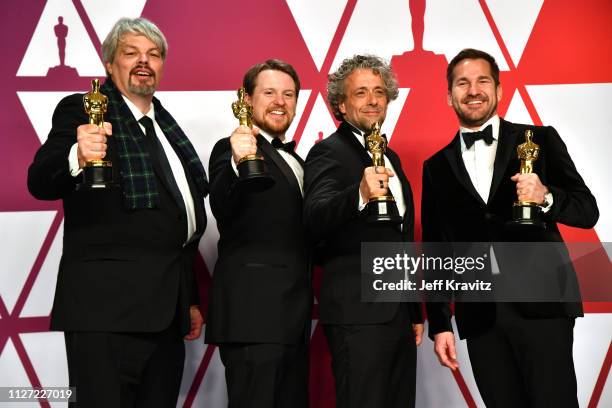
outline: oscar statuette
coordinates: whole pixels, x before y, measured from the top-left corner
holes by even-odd
[[[274,184],[274,179],[269,175],[264,157],[259,154],[253,154],[242,157],[238,162],[237,166],[239,177],[239,182],[242,189],[249,191],[261,191],[266,189]],[[240,88],[237,92],[238,100],[232,103],[232,110],[234,115],[239,121],[240,126],[245,126],[252,128],[252,122],[253,108],[245,100],[245,88]]]
[[[390,189],[387,195],[374,197],[370,198],[366,206],[367,213],[366,222],[386,222],[394,224],[399,224],[403,221],[399,213],[394,197],[390,193]],[[384,155],[387,143],[385,138],[380,135],[380,124],[377,122],[372,125],[370,134],[365,136],[366,149],[372,154],[372,158],[373,166],[377,166],[385,167]]]
[[[117,187],[113,180],[112,161],[100,159],[86,162],[82,172],[83,176],[83,182],[77,185],[77,190],[100,189]],[[89,117],[89,124],[93,124],[103,128],[104,122],[104,115],[107,110],[108,98],[99,91],[100,85],[98,78],[92,81],[92,90],[83,96],[84,108]]]
[[[511,227],[519,228],[527,226],[528,227],[545,228],[542,209],[536,202],[530,201],[520,201],[516,200],[513,205],[513,219],[510,223]],[[517,146],[517,154],[520,161],[520,174],[526,174],[533,173],[533,165],[539,156],[540,146],[532,141],[533,135],[533,130],[525,130],[525,142]]]

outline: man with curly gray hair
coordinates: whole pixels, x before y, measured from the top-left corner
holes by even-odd
[[[304,214],[306,227],[317,244],[318,258],[324,269],[319,305],[320,317],[332,356],[332,364],[336,387],[336,407],[412,407],[415,403],[416,369],[416,347],[421,341],[423,322],[420,305],[409,303],[378,303],[361,301],[360,260],[362,242],[391,242],[412,241],[414,229],[414,209],[410,185],[402,169],[399,157],[390,148],[385,151],[386,166],[372,166],[372,159],[365,147],[364,135],[368,133],[375,122],[382,124],[385,120],[388,103],[398,96],[397,81],[389,65],[379,57],[371,55],[357,55],[343,61],[337,71],[329,75],[328,100],[334,114],[341,122],[336,132],[313,147],[306,158],[304,182],[305,190]],[[365,207],[369,199],[391,194],[395,199],[402,221],[401,225],[373,223],[367,221]]]

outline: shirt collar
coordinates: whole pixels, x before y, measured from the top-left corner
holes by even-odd
[[[153,120],[155,123],[155,119],[154,106],[152,102],[149,110],[146,114],[142,114],[142,113],[135,104],[124,95],[122,93],[121,97],[122,96],[126,104],[137,121],[139,121],[142,117],[147,116]]]
[[[365,140],[364,136],[365,132],[362,131],[357,127],[351,123],[347,121],[345,122],[350,125],[351,130],[354,135],[363,147],[365,148]]]

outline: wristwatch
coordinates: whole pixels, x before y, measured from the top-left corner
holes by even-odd
[[[549,190],[544,196],[544,200],[542,204],[539,206],[542,208],[547,208],[552,205],[553,201],[553,197],[551,192]]]

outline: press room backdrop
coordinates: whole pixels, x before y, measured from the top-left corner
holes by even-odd
[[[258,0],[208,1],[188,0],[2,0],[0,7],[0,32],[2,55],[0,66],[0,386],[60,386],[68,383],[62,334],[47,331],[61,249],[63,212],[59,202],[40,202],[29,196],[26,187],[27,168],[37,148],[47,137],[55,104],[66,94],[87,91],[92,77],[105,77],[99,46],[114,22],[121,16],[144,16],[156,22],[167,36],[170,51],[158,96],[188,134],[206,166],[213,144],[237,126],[229,107],[246,68],[273,56],[294,64],[303,82],[296,116],[288,136],[298,142],[298,153],[304,158],[312,144],[334,131],[336,124],[324,101],[326,77],[343,59],[356,53],[375,53],[393,62],[401,85],[399,98],[390,105],[384,128],[411,181],[415,196],[420,198],[422,161],[450,141],[458,125],[446,101],[445,68],[448,60],[464,47],[480,48],[492,54],[500,64],[504,94],[499,113],[510,121],[553,125],[559,130],[578,168],[598,200],[602,216],[594,230],[584,231],[562,228],[566,240],[589,242],[612,241],[611,139],[612,117],[612,3],[608,0]],[[574,348],[580,405],[586,407],[612,407],[612,303],[589,303],[586,317],[576,321]],[[417,397],[418,407],[474,407],[483,405],[472,376],[464,342],[459,343],[460,372],[454,375],[438,364],[432,352],[432,344],[427,338],[419,349]],[[225,407],[224,371],[216,348],[199,341],[189,342],[179,406]],[[310,388],[313,407],[334,407],[334,397],[329,355],[314,307]],[[209,225],[201,245],[197,272],[204,305],[216,256],[217,230],[213,216],[209,216]],[[57,38],[65,38],[65,61],[61,64]]]

